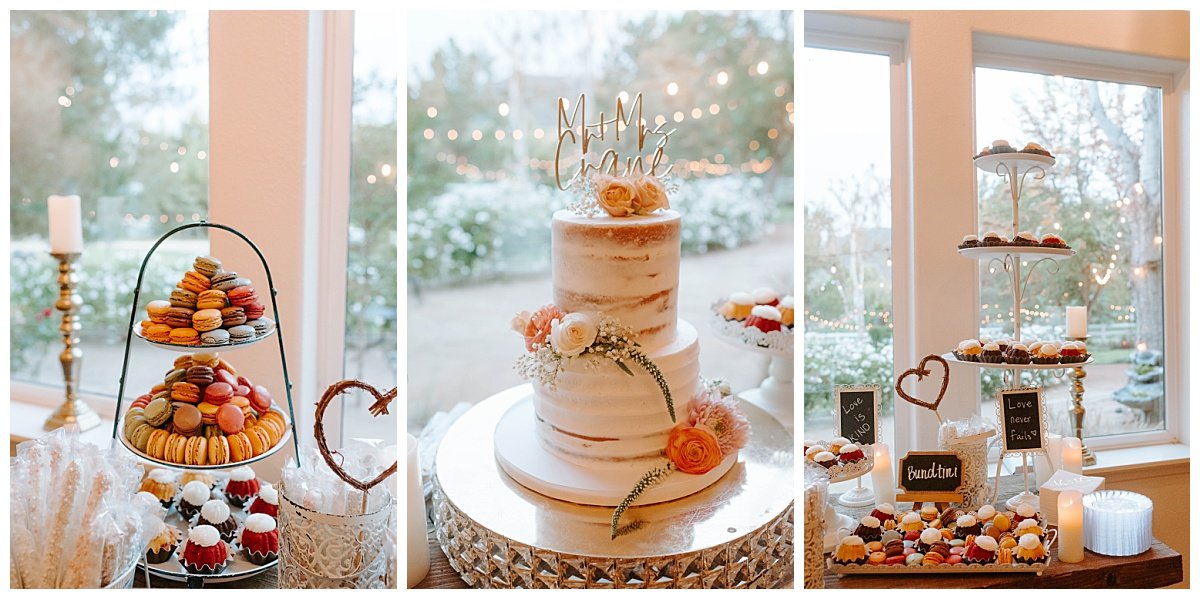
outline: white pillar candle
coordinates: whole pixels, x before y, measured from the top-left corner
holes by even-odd
[[[896,495],[891,456],[888,446],[880,441],[874,445],[874,462],[871,474],[872,484],[874,491],[876,504],[889,503],[894,504]]]
[[[1058,556],[1061,561],[1067,563],[1078,563],[1084,559],[1084,533],[1083,529],[1084,513],[1081,493],[1076,490],[1065,490],[1058,494]]]
[[[53,195],[48,198],[48,208],[49,236],[51,248],[51,253],[60,254],[81,253],[83,249],[80,196],[61,196]]]
[[[1046,456],[1038,455],[1034,456],[1036,486],[1040,487],[1053,476],[1054,472],[1061,466],[1061,456],[1062,452],[1061,447],[1063,440],[1061,436],[1053,433],[1047,433]]]
[[[1087,308],[1084,306],[1070,306],[1066,308],[1066,336],[1072,338],[1087,338]]]
[[[1082,445],[1080,439],[1073,437],[1067,437],[1062,440],[1061,453],[1061,457],[1062,469],[1077,474],[1082,474]]]
[[[421,473],[417,439],[410,434],[407,437],[408,448],[407,459],[407,586],[412,589],[425,578],[429,569],[430,562],[426,524],[425,505],[423,497]]]

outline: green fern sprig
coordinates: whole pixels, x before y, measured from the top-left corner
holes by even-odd
[[[615,539],[619,533],[619,520],[628,507],[646,490],[666,478],[674,469],[673,463],[668,461],[665,465],[653,468],[643,475],[631,491],[614,510],[611,523],[610,539]]]
[[[672,422],[676,421],[675,409],[674,409],[672,396],[666,380],[659,368],[644,354],[640,351],[635,349],[630,349],[630,356],[632,360],[644,369],[653,377],[663,393]]]

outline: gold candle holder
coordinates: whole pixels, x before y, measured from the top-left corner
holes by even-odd
[[[1084,440],[1083,428],[1084,416],[1087,410],[1083,407],[1084,391],[1083,380],[1087,375],[1085,369],[1081,366],[1074,366],[1069,373],[1069,377],[1072,383],[1071,393],[1073,400],[1072,412],[1074,423],[1074,436],[1079,439],[1081,445],[1083,462],[1083,466],[1093,466],[1097,463],[1095,455],[1086,444]],[[1073,341],[1086,342],[1088,337],[1067,337]]]
[[[77,392],[82,356],[78,334],[81,326],[78,313],[83,301],[75,289],[79,280],[74,268],[81,253],[51,253],[59,262],[59,275],[57,281],[60,288],[60,295],[54,306],[62,313],[60,332],[65,346],[59,357],[62,366],[65,384],[66,400],[48,419],[44,425],[44,430],[53,430],[68,425],[76,425],[81,432],[98,426],[101,420],[98,414],[87,404],[78,397]]]

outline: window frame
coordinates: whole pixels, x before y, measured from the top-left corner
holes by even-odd
[[[1011,69],[1160,87],[1163,91],[1163,229],[1165,358],[1167,369],[1164,430],[1084,439],[1092,449],[1112,449],[1187,441],[1189,373],[1185,365],[1188,290],[1182,266],[1188,243],[1184,230],[1189,213],[1183,195],[1188,188],[1188,174],[1180,160],[1190,152],[1183,128],[1187,122],[1188,62],[1136,55],[1130,51],[1098,50],[974,32],[967,22],[956,23],[956,31],[948,31],[937,14],[877,12],[866,15],[811,11],[805,15],[804,46],[889,55],[893,59],[892,103],[893,277],[894,364],[916,364],[922,355],[932,352],[933,340],[965,334],[956,327],[969,316],[977,332],[980,284],[977,264],[969,263],[970,274],[959,278],[972,284],[945,306],[946,318],[937,326],[919,318],[923,289],[932,286],[918,260],[922,256],[947,256],[942,239],[933,244],[916,227],[937,205],[920,177],[929,177],[930,163],[942,164],[961,157],[959,146],[974,150],[974,76],[976,67]],[[930,446],[937,437],[937,420],[903,401],[896,404],[893,456]],[[978,222],[976,174],[964,168],[937,176],[947,182],[941,198],[970,192],[970,223],[961,208],[938,223],[971,230]],[[976,413],[981,399],[978,370],[955,369],[947,397],[971,393],[976,401],[942,404],[942,418]],[[953,132],[929,134],[913,122],[928,122],[930,100],[935,93],[947,100],[939,103],[952,107],[947,121],[969,114],[969,125]],[[952,88],[934,78],[942,76],[956,84],[968,79],[971,85]],[[947,414],[948,409],[960,411],[969,403],[968,414]],[[926,165],[913,162],[919,151]],[[930,138],[954,142],[934,145]],[[920,131],[923,139],[913,139],[912,131]],[[930,67],[939,62],[937,74]]]
[[[280,219],[245,219],[238,228],[261,245],[271,245],[279,238],[299,251],[269,251],[277,289],[284,283],[296,290],[290,298],[279,292],[280,309],[292,323],[285,338],[297,431],[312,431],[315,404],[322,390],[343,377],[346,261],[348,242],[348,215],[354,11],[213,11],[209,11],[209,88],[222,75],[253,81],[262,65],[229,52],[213,52],[213,43],[260,43],[265,31],[285,32],[305,48],[271,60],[273,65],[282,60],[290,68],[269,73],[270,84],[305,88],[302,106],[293,106],[285,117],[303,122],[303,135],[277,138],[279,152],[266,152],[238,162],[237,169],[249,172],[284,172],[288,186],[304,190],[292,208],[300,213],[294,226],[280,231]],[[209,153],[210,183],[223,158],[240,146],[260,144],[264,128],[234,126],[237,120],[212,118],[220,109],[221,96],[210,92]],[[9,376],[11,402],[46,408],[46,414],[63,402],[62,387],[14,380]],[[270,343],[238,351],[238,365],[282,381],[277,345]],[[244,197],[230,192],[246,182],[228,186],[210,185],[209,216],[213,223],[244,208]],[[98,427],[107,439],[116,408],[115,396],[91,393],[78,394],[107,422]],[[342,436],[342,402],[332,402],[324,420],[339,424],[326,429],[330,444],[339,447]],[[250,251],[228,235],[210,237],[213,253],[239,255]],[[23,423],[18,430],[11,431],[14,441],[28,436],[32,423]],[[303,164],[281,165],[280,155],[304,156]],[[279,405],[288,401],[281,383],[271,388]],[[265,462],[267,468],[281,467],[288,450]],[[301,433],[301,445],[312,445],[312,438]]]

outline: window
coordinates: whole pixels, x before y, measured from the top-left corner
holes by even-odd
[[[397,318],[396,299],[397,269],[397,127],[396,112],[398,99],[394,22],[361,12],[354,16],[354,89],[351,130],[351,175],[346,280],[346,321],[344,377],[362,380],[383,390],[394,386],[396,379]],[[365,408],[374,399],[356,393],[345,411],[343,438],[365,437],[395,441],[395,423],[389,418],[367,418]]]
[[[1057,161],[1040,181],[1028,176],[1020,204],[1020,227],[1039,235],[1049,233],[1061,235],[1077,254],[1056,267],[1043,263],[1034,274],[1023,299],[1022,336],[1028,339],[1061,339],[1065,333],[1064,305],[1088,307],[1088,349],[1095,358],[1085,378],[1086,438],[1165,429],[1166,362],[1164,358],[1163,169],[1162,92],[1161,88],[987,68],[976,68],[976,146],[988,145],[996,137],[1013,137],[1014,145],[1036,140],[1053,153]],[[995,265],[981,264],[980,335],[1003,338],[1012,334],[1012,287]],[[1007,184],[994,174],[978,173],[980,231],[997,230],[1011,236],[1011,202]],[[1070,380],[1045,374],[1034,379],[1046,388],[1047,424],[1052,433],[1072,435]],[[983,378],[982,415],[994,415],[994,393],[1001,385],[997,371],[988,371]]]
[[[811,91],[805,111],[812,116],[804,121],[807,164],[804,203],[805,240],[804,389],[804,438],[827,440],[835,436],[833,386],[845,384],[881,386],[881,425],[884,431],[894,430],[892,324],[891,220],[889,94],[889,60],[887,56],[811,48],[804,49],[805,78]]]
[[[417,430],[436,412],[450,410],[456,402],[474,403],[522,382],[511,367],[523,347],[507,326],[514,313],[550,302],[550,218],[570,200],[553,182],[557,98],[587,93],[590,109],[642,92],[647,121],[669,121],[678,128],[666,150],[682,188],[670,201],[683,215],[679,314],[699,329],[703,375],[728,379],[735,392],[756,387],[767,374],[767,358],[722,342],[707,327],[711,304],[724,295],[770,285],[786,295],[793,292],[793,28],[791,12],[661,12],[657,13],[551,12],[464,14],[409,12],[408,19],[408,360],[408,427]],[[585,29],[592,32],[586,39],[574,34]]]
[[[86,393],[116,396],[137,270],[152,240],[178,225],[208,218],[208,105],[207,13],[165,11],[13,11],[10,20],[11,54],[11,252],[10,366],[13,380],[60,387],[64,377],[57,357],[63,346],[58,330],[62,314],[52,307],[58,296],[57,263],[48,253],[46,199],[51,194],[81,195],[85,246],[80,265],[82,370],[81,389]],[[142,298],[165,297],[194,256],[208,253],[208,236],[203,230],[179,234],[161,247],[147,269]],[[129,389],[148,389],[161,377],[158,367],[129,369]],[[162,353],[144,344],[132,344],[131,364],[161,362]]]

